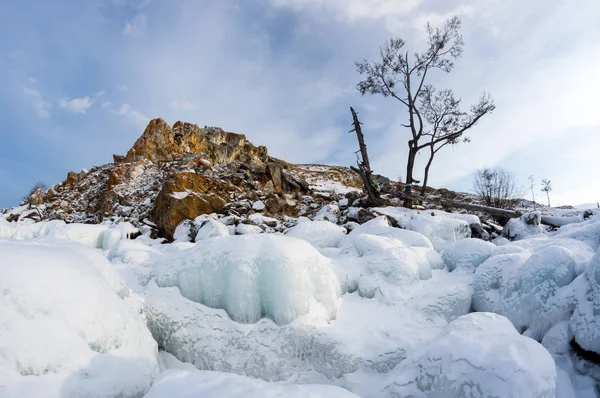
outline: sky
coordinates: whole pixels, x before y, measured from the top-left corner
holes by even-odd
[[[354,164],[357,137],[349,133],[351,121],[349,106],[355,106],[362,122],[373,170],[394,179],[405,176],[408,132],[403,126],[407,111],[394,99],[359,95],[355,85],[361,80],[353,62],[377,57],[381,45],[390,37],[402,37],[413,52],[424,48],[424,23],[439,25],[454,14],[462,18],[465,50],[451,74],[433,73],[430,82],[441,88],[452,88],[468,106],[484,91],[491,94],[498,108],[469,131],[470,143],[442,149],[431,167],[430,186],[471,191],[474,170],[484,167],[502,167],[515,174],[524,187],[530,174],[535,177],[540,202],[540,179],[552,180],[552,205],[561,205],[600,201],[600,100],[600,23],[600,3],[596,0],[470,0],[104,0],[2,0],[0,8],[0,208],[16,206],[34,183],[40,180],[48,185],[64,180],[68,172],[111,162],[113,153],[125,154],[152,118],[161,117],[171,124],[181,120],[245,134],[255,145],[267,145],[270,155],[296,163]],[[420,179],[425,159],[418,160],[415,178]]]

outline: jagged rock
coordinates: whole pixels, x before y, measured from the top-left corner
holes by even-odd
[[[42,189],[38,188],[30,195],[28,199],[29,203],[33,204],[34,205],[39,205],[43,203],[44,201],[44,192]]]
[[[183,219],[193,219],[202,214],[219,213],[226,203],[225,197],[232,188],[231,184],[219,180],[209,179],[194,173],[184,172],[173,175],[165,182],[161,191],[157,196],[151,220],[156,224],[163,235],[171,240],[176,227]]]
[[[177,122],[171,128],[164,120],[159,118],[151,121],[142,135],[128,152],[124,160],[128,162],[143,158],[154,162],[171,161],[181,158],[184,153],[201,153],[206,154],[208,159],[215,164],[225,164],[237,160],[244,162],[262,164],[268,160],[267,148],[263,146],[256,147],[247,141],[245,135],[227,132],[219,128],[212,127],[201,129],[196,124]]]
[[[481,224],[477,223],[473,223],[469,225],[471,230],[471,237],[487,241],[490,240],[490,234],[485,230]]]
[[[125,156],[121,155],[113,154],[113,163],[123,163],[125,160]]]
[[[363,208],[352,207],[347,210],[346,216],[346,220],[353,222],[357,222],[358,224],[362,224],[377,217],[367,210]]]
[[[69,171],[65,183],[67,186],[71,186],[77,184],[75,183],[79,182],[79,174],[75,172],[71,171]]]

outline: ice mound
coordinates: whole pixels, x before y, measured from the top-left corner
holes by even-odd
[[[557,246],[549,246],[536,251],[531,257],[526,250],[520,253],[504,254],[491,257],[478,267],[475,275],[473,301],[473,307],[476,311],[487,312],[492,312],[506,316],[518,330],[529,327],[534,319],[543,317],[546,303],[557,294],[560,289],[570,284],[576,278],[574,254],[568,249]]]
[[[472,313],[461,317],[451,322],[443,332],[430,343],[412,353],[389,374],[387,386],[382,391],[384,396],[399,397],[437,397],[441,398],[476,397],[482,398],[507,397],[548,398],[555,396],[556,382],[556,370],[554,361],[546,349],[534,340],[521,336],[506,318],[492,313]]]
[[[3,293],[0,305],[0,388],[3,396],[43,397],[70,396],[102,397],[111,396],[142,396],[150,387],[154,376],[158,373],[157,346],[131,298],[125,297],[122,282],[110,263],[96,251],[77,244],[47,240],[34,242],[0,241],[0,252],[2,256],[0,263],[0,289]]]
[[[496,247],[494,244],[479,239],[467,238],[453,243],[446,248],[442,253],[442,257],[449,271],[452,271],[459,268],[466,269],[474,271],[477,267],[494,254]]]
[[[345,235],[346,229],[331,222],[327,221],[314,221],[310,222],[302,222],[291,228],[286,233],[285,235],[305,240],[317,248],[336,247],[340,244],[340,242]]]
[[[570,328],[576,341],[583,349],[600,353],[600,249],[592,259],[581,278],[584,285],[576,292],[578,299],[576,308],[570,320]]]
[[[409,246],[404,242],[420,244],[429,243],[427,239],[413,232],[387,227],[371,228],[367,230],[378,232],[386,232],[379,235],[375,235],[364,233],[359,233],[362,229],[357,228],[343,239],[340,245],[340,257],[335,260],[338,279],[342,281],[342,291],[349,294],[357,291],[360,296],[372,299],[378,292],[382,293],[382,284],[392,284],[391,288],[397,288],[398,284],[410,283],[431,278],[433,269],[444,269],[444,262],[438,253],[431,248],[420,246]],[[396,235],[396,231],[409,233],[408,237],[402,233]],[[396,239],[398,237],[404,240]]]
[[[175,398],[221,397],[236,398],[352,398],[357,396],[346,390],[339,387],[324,385],[290,385],[271,383],[261,380],[223,372],[173,369],[162,373],[157,379],[145,398],[162,398],[166,397]]]
[[[339,283],[329,261],[307,242],[299,239],[278,235],[259,235],[235,236],[209,239],[188,249],[183,250],[166,257],[156,267],[158,285],[162,287],[177,286],[184,297],[213,308],[224,308],[233,320],[244,323],[254,323],[264,317],[270,318],[277,324],[286,324],[307,313],[314,304],[325,309],[327,320],[334,319],[340,292]]]

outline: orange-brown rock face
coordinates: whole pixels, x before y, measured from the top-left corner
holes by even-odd
[[[143,134],[128,152],[125,158],[125,162],[130,162],[140,159],[145,159],[155,162],[166,162],[180,159],[184,154],[193,153],[203,153],[207,159],[216,164],[225,164],[237,160],[248,163],[264,164],[268,158],[267,148],[263,146],[256,147],[249,142],[243,134],[230,133],[215,127],[200,128],[195,124],[180,122],[176,122],[172,128],[162,119],[154,119],[149,124]]]
[[[236,187],[229,183],[214,179],[209,179],[195,173],[183,172],[172,176],[166,181],[156,199],[152,219],[167,238],[171,239],[178,224],[185,219],[193,219],[202,214],[218,213],[226,203],[229,193],[235,191]]]

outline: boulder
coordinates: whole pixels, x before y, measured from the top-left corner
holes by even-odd
[[[214,179],[210,179],[194,173],[184,172],[172,175],[164,184],[156,199],[151,220],[155,223],[162,234],[168,239],[172,239],[177,226],[183,219],[193,219],[202,214],[218,213],[226,203],[225,199],[234,186],[226,182]]]

